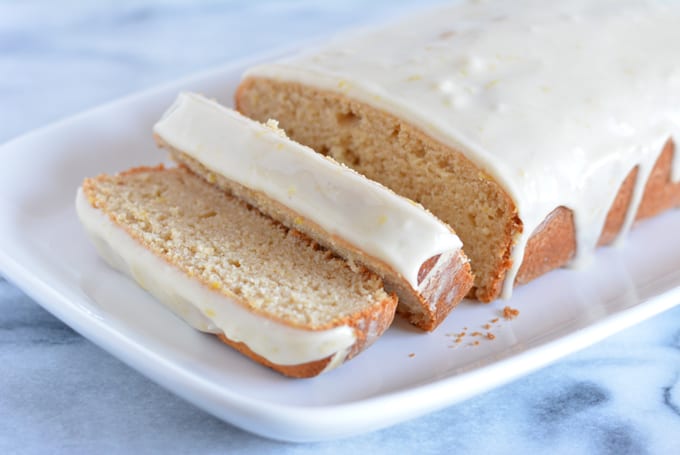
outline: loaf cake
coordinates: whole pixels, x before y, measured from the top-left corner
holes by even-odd
[[[613,242],[627,232],[634,221],[680,205],[680,160],[674,158],[680,122],[680,3],[657,0],[567,0],[559,2],[490,0],[461,2],[413,16],[393,24],[339,38],[318,49],[249,69],[236,93],[236,109],[260,122],[274,117],[291,138],[354,169],[421,204],[452,227],[460,237],[476,278],[470,296],[486,302],[510,294],[514,284],[524,283],[558,266],[585,264],[597,245]]]
[[[282,226],[236,198],[224,193],[184,168],[136,168],[115,176],[102,175],[85,181],[79,190],[76,203],[79,218],[100,254],[115,268],[131,276],[144,288],[198,330],[216,334],[222,340],[247,356],[288,376],[310,377],[332,369],[366,348],[390,325],[396,310],[396,297],[385,292],[380,278],[367,270],[338,258],[300,233]]]
[[[395,291],[399,297],[398,311],[406,316],[412,323],[425,330],[433,330],[468,292],[472,284],[469,262],[461,249],[461,241],[450,228],[416,203],[399,196],[385,187],[360,175],[356,172],[291,140],[271,121],[265,126],[200,95],[183,92],[154,127],[154,135],[158,144],[169,149],[173,159],[222,189],[240,198],[289,227],[303,232],[319,243],[348,260],[365,266],[382,277],[388,291]]]

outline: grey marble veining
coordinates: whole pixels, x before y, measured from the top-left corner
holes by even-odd
[[[380,431],[340,441],[304,445],[273,442],[244,432],[218,420],[159,387],[78,335],[0,277],[0,453],[367,453],[443,453],[680,454],[680,306],[524,378],[453,407]],[[133,1],[103,2],[30,0],[19,2],[0,2],[0,141],[99,103],[233,59],[302,40],[313,40],[356,23],[372,21],[416,7],[416,2],[353,1],[315,2],[310,0],[249,2]]]

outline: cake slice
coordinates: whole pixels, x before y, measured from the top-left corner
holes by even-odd
[[[78,192],[76,204],[79,218],[100,254],[110,265],[134,278],[140,285],[198,330],[212,333],[245,355],[288,376],[311,377],[338,366],[372,344],[390,325],[396,309],[396,298],[386,293],[380,278],[360,267],[352,267],[299,233],[283,226],[182,168],[166,169],[159,167],[134,169],[114,176],[103,175],[85,180]]]
[[[265,125],[247,118],[234,111],[196,94],[182,93],[154,127],[154,134],[158,144],[169,149],[173,159],[222,189],[232,193],[288,227],[301,231],[349,261],[364,265],[384,279],[387,291],[396,291],[400,301],[398,311],[407,316],[412,323],[425,330],[433,330],[466,294],[472,283],[470,268],[459,239],[450,228],[416,203],[399,196],[385,187],[291,140],[272,121]]]
[[[637,220],[680,205],[680,159],[674,147],[680,139],[680,2],[603,0],[597,1],[494,0],[458,2],[411,16],[393,23],[340,37],[324,46],[249,69],[236,93],[236,109],[260,122],[274,117],[291,138],[333,158],[422,205],[453,228],[462,240],[476,279],[470,295],[485,302],[511,293],[514,284],[524,283],[558,266],[586,264],[596,247],[622,237]]]

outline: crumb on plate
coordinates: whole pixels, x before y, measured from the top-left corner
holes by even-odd
[[[519,310],[512,308],[506,305],[503,309],[503,315],[504,319],[509,320],[515,319],[520,314]]]

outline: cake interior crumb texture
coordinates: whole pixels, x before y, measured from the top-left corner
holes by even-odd
[[[244,81],[237,95],[238,109],[252,118],[262,121],[275,117],[290,137],[355,169],[369,178],[380,182],[400,194],[420,203],[453,228],[464,243],[464,250],[471,262],[475,277],[475,292],[478,299],[487,301],[496,297],[502,284],[502,275],[508,266],[512,240],[522,229],[514,203],[498,184],[460,153],[451,153],[450,149],[431,139],[415,128],[395,117],[385,113],[378,114],[366,105],[341,96],[292,83],[258,78]]]
[[[380,278],[364,270],[353,271],[346,263],[295,231],[287,229],[240,201],[228,195],[182,168],[139,169],[114,176],[101,176],[86,181],[82,188],[91,204],[100,209],[134,238],[157,255],[211,289],[232,297],[257,312],[287,323],[312,328],[328,327],[381,303],[387,297]]]

